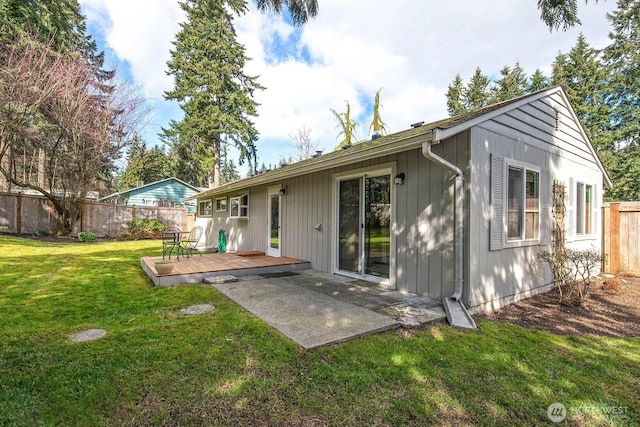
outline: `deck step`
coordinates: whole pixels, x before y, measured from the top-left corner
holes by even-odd
[[[239,280],[238,277],[231,275],[221,275],[217,276],[208,276],[203,278],[202,283],[207,284],[219,284],[236,282]]]

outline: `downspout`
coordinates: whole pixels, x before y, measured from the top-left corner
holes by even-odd
[[[462,298],[464,281],[464,266],[463,249],[464,240],[463,236],[464,194],[464,173],[460,168],[443,158],[432,152],[430,140],[422,144],[422,153],[426,158],[448,170],[454,174],[456,182],[455,191],[456,195],[455,206],[455,231],[456,237],[454,241],[455,261],[455,290],[451,298],[457,301]]]

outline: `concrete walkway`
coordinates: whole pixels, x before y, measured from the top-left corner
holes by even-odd
[[[306,349],[327,345],[403,326],[413,326],[442,319],[446,316],[441,304],[432,300],[401,292],[391,291],[384,287],[367,282],[308,270],[298,272],[289,272],[281,274],[267,274],[260,276],[229,277],[228,283],[217,283],[218,279],[212,281],[214,287],[255,315]]]

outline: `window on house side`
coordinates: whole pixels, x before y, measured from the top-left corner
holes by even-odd
[[[539,221],[540,207],[539,184],[539,173],[531,170],[526,170],[526,197],[525,220],[525,239],[537,239],[539,236]]]
[[[576,188],[576,235],[587,235],[593,233],[593,186],[582,183],[577,183]]]
[[[210,200],[204,200],[206,201],[201,201],[199,202],[198,215],[201,216],[211,216],[212,210],[212,201]]]
[[[248,202],[248,193],[240,196],[230,198],[229,201],[230,208],[230,212],[229,216],[233,218],[248,218],[248,211],[249,207]]]
[[[220,212],[227,211],[227,198],[225,197],[221,198],[217,198],[216,201],[216,212]]]
[[[539,219],[540,205],[539,184],[540,172],[516,166],[509,166],[508,170],[507,193],[507,239],[511,241],[518,240],[529,240],[539,238]]]

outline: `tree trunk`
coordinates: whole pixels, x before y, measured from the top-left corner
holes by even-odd
[[[37,178],[38,186],[45,188],[46,183],[45,180],[45,153],[43,149],[39,149],[38,152],[38,161]]]
[[[220,177],[221,173],[220,164],[220,135],[216,134],[214,138],[214,158],[213,181],[213,188],[216,188],[220,186]]]
[[[11,146],[8,146],[3,157],[0,160],[2,164],[0,165],[3,170],[10,174],[11,170]],[[11,192],[11,181],[3,174],[5,173],[0,173],[0,192]]]

